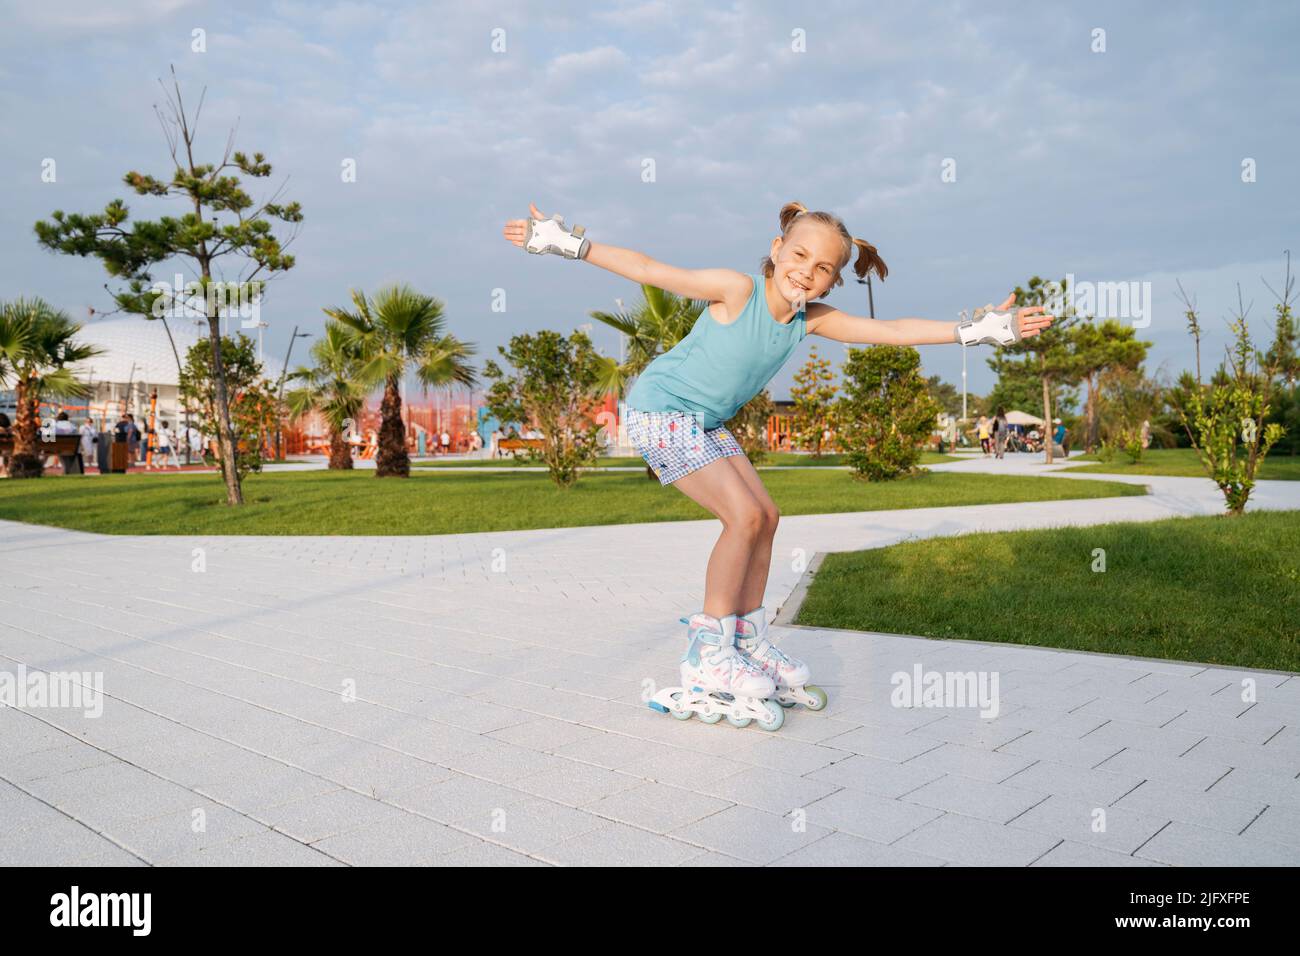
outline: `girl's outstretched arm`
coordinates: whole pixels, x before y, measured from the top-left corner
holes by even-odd
[[[728,269],[710,269],[690,270],[669,265],[636,251],[602,243],[590,242],[585,261],[641,284],[653,286],[689,298],[713,302],[748,296],[750,279],[742,273]],[[527,221],[522,219],[507,221],[504,232],[505,238],[520,247],[524,246]],[[536,219],[543,219],[547,217],[530,202],[530,215]]]
[[[854,316],[840,311],[824,303],[813,303],[807,306],[807,332],[850,344],[881,344],[907,346],[930,344],[958,344],[957,327],[960,323],[908,318],[893,320],[883,320]],[[1029,306],[1016,310],[1021,339],[1036,335],[1053,321],[1054,317],[1046,313],[1043,306]],[[998,307],[998,311],[1006,311],[1014,302],[1014,295],[1009,297]]]

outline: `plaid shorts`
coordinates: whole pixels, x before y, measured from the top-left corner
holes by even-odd
[[[717,459],[746,453],[725,426],[705,430],[693,415],[681,411],[660,412],[625,408],[625,422],[629,440],[635,445],[663,485],[667,485]]]

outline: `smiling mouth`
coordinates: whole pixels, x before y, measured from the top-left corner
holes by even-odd
[[[810,288],[803,285],[793,278],[787,277],[789,283],[798,290],[805,292],[810,291]]]

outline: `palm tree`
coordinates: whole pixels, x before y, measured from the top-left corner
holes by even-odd
[[[44,456],[39,453],[39,407],[42,395],[81,397],[90,394],[90,388],[73,374],[71,366],[102,353],[100,348],[72,341],[83,326],[72,322],[66,313],[53,307],[40,298],[18,300],[0,305],[0,382],[11,383],[16,393],[16,418],[14,424],[14,452],[8,473],[14,478],[38,477],[42,476]]]
[[[688,334],[707,306],[707,302],[685,298],[653,286],[642,284],[643,301],[630,312],[609,313],[595,310],[589,313],[591,317],[619,331],[627,337],[626,355],[621,365],[611,358],[603,361],[598,386],[602,394],[612,392],[619,398],[624,397],[631,381],[658,355],[671,349]],[[652,469],[646,465],[646,476],[657,480]]]
[[[291,418],[295,421],[311,411],[320,411],[330,431],[329,469],[352,469],[353,461],[345,438],[346,422],[357,420],[364,405],[367,389],[359,379],[361,360],[354,347],[350,346],[346,329],[337,322],[327,321],[323,338],[313,344],[310,353],[315,362],[313,367],[298,366],[287,378],[306,383],[301,387],[289,391],[284,398]]]
[[[606,360],[601,387],[623,397],[630,382],[658,355],[669,350],[689,333],[707,305],[704,301],[685,298],[653,286],[642,284],[643,301],[630,312],[609,313],[601,311],[589,312],[591,317],[619,331],[627,337],[626,352],[622,366],[612,359]]]
[[[350,348],[354,348],[363,364],[358,379],[369,388],[384,383],[376,469],[376,477],[396,476],[408,477],[410,465],[401,413],[400,382],[409,371],[414,373],[423,390],[455,384],[474,386],[478,376],[466,360],[476,349],[446,332],[442,302],[403,285],[393,285],[380,290],[370,301],[361,290],[352,291],[353,310],[325,309],[325,313],[343,325]]]

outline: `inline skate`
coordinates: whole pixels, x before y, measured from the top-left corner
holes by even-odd
[[[768,699],[776,690],[773,680],[746,659],[735,648],[736,614],[719,619],[701,612],[681,621],[687,624],[687,648],[680,661],[681,686],[662,689],[647,702],[651,708],[684,721],[696,713],[704,723],[713,724],[725,717],[734,727],[743,728],[755,720],[764,730],[775,731],[783,725],[784,715],[782,707]]]
[[[811,711],[820,711],[826,706],[828,698],[824,690],[815,685],[809,684],[810,670],[805,662],[787,655],[772,644],[767,635],[768,626],[764,607],[760,607],[736,619],[736,648],[776,684],[776,702],[787,709],[801,703]]]

